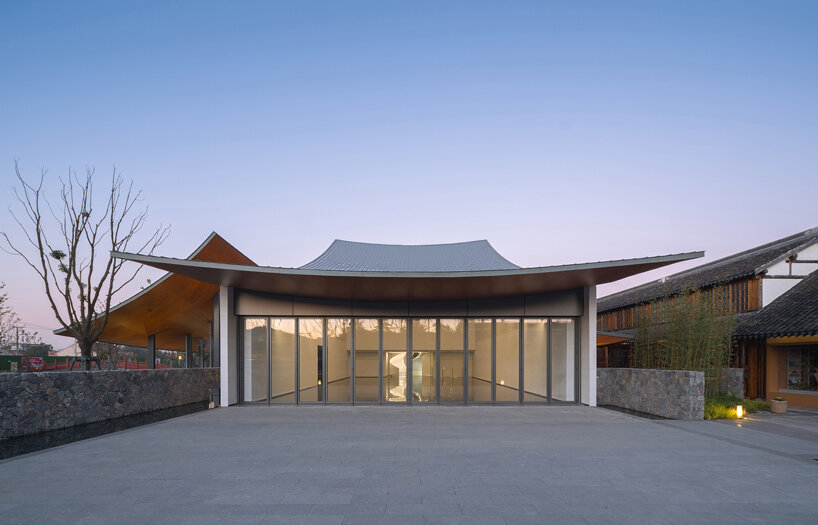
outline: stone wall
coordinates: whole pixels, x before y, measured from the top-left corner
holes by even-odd
[[[689,420],[698,420],[704,418],[704,401],[705,387],[704,372],[623,368],[597,368],[597,404],[623,408],[672,419]]]
[[[726,372],[726,385],[721,386],[726,387],[726,391],[739,398],[744,398],[744,368],[729,368],[725,370]]]
[[[193,369],[86,371],[25,373],[0,373],[0,439],[58,429],[208,400],[211,390],[219,387],[219,368]]]

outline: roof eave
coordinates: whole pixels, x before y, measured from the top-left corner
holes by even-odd
[[[256,266],[211,262],[205,262],[121,252],[111,252],[111,257],[140,263],[161,268],[163,264],[237,271],[249,271],[260,273],[287,275],[336,277],[400,278],[417,279],[490,277],[511,275],[542,274],[578,270],[589,270],[629,266],[657,264],[664,265],[703,257],[704,252],[691,252],[652,257],[551,266],[534,267],[504,270],[491,270],[448,272],[415,272],[367,271],[308,270],[292,268]]]

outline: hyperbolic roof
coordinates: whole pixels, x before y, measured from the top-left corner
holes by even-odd
[[[521,268],[503,257],[485,240],[444,244],[412,245],[377,244],[339,240],[335,240],[324,253],[314,260],[299,268],[305,270],[350,271],[361,272],[462,272],[496,270],[508,270]]]
[[[443,271],[441,264],[433,265],[437,270],[353,270],[268,267],[197,261],[126,253],[113,252],[111,256],[140,263],[194,279],[202,282],[282,295],[319,299],[373,301],[436,301],[495,298],[541,294],[610,282],[680,261],[701,257],[703,252],[695,252],[637,259],[597,262],[546,267],[522,268],[517,267],[486,270],[465,270]],[[461,261],[458,266],[466,267],[467,262]]]
[[[185,334],[207,338],[208,324],[213,318],[213,300],[221,285],[262,292],[307,298],[370,301],[424,301],[476,299],[540,294],[609,282],[680,261],[701,257],[704,253],[698,252],[634,259],[534,268],[520,268],[504,259],[485,241],[432,246],[408,247],[410,263],[400,262],[403,247],[391,245],[369,245],[339,241],[319,258],[301,268],[282,268],[258,266],[214,232],[190,257],[182,259],[112,252],[112,257],[129,260],[170,272],[134,296],[113,308],[101,341],[144,347],[150,334],[157,335],[157,348],[183,349]],[[342,260],[344,253],[361,257],[366,253],[383,254],[378,262],[361,259],[356,263]],[[439,256],[448,261],[422,262],[421,252],[432,258]],[[332,269],[315,269],[307,267],[320,264]],[[348,269],[340,270],[336,265],[346,264]]]
[[[796,252],[803,247],[818,241],[818,228],[813,228],[712,262],[681,272],[669,276],[662,280],[649,283],[598,299],[598,312],[603,312],[623,307],[650,301],[688,289],[695,289],[738,280],[760,274],[771,265]]]
[[[818,271],[814,271],[788,291],[773,301],[763,309],[750,315],[736,327],[735,336],[740,338],[804,336],[818,334]]]

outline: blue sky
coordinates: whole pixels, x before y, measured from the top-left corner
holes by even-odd
[[[373,242],[430,243],[488,238],[513,263],[533,266],[706,250],[709,260],[818,225],[815,201],[818,182],[818,5],[813,2],[191,2],[31,2],[0,2],[0,205],[12,205],[13,161],[32,177],[45,167],[55,176],[90,165],[106,176],[114,165],[142,189],[152,222],[172,223],[173,233],[159,253],[184,257],[214,229],[262,265],[297,266],[317,256],[335,238]],[[53,326],[37,282],[15,258],[0,253],[0,277],[18,310],[32,325]],[[600,288],[601,295],[687,267],[679,266]],[[13,230],[8,214],[1,214],[0,230]]]

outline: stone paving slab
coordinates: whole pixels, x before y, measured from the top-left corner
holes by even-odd
[[[817,412],[787,418],[765,415],[741,423],[652,421],[604,409],[582,407],[286,407],[242,406],[201,412],[0,462],[1,523],[235,523],[239,524],[312,523],[320,524],[417,523],[816,523],[818,515],[818,465]]]

